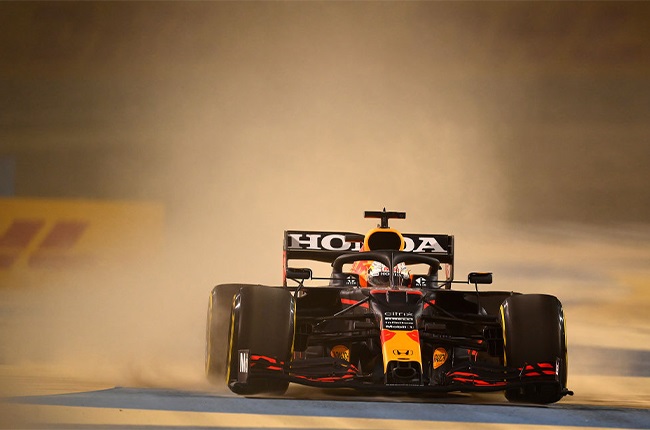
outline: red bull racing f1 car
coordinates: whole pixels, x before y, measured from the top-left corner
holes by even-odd
[[[210,296],[207,323],[206,374],[213,382],[227,385],[234,392],[242,395],[283,394],[291,383],[320,387],[346,387],[360,390],[400,392],[462,392],[503,391],[509,401],[545,404],[556,402],[571,392],[567,388],[567,343],[562,305],[555,296],[496,291],[479,291],[478,285],[492,283],[492,274],[473,272],[463,281],[454,280],[454,237],[449,235],[402,233],[388,225],[390,219],[405,219],[405,212],[366,211],[365,218],[380,218],[380,224],[365,235],[345,232],[303,231],[284,231],[284,280],[281,286],[227,284],[215,286]],[[316,277],[312,265],[327,263],[327,273]],[[469,289],[451,289],[456,284],[474,285]]]

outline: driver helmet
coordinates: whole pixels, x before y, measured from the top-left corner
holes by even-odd
[[[367,285],[370,287],[386,287],[390,286],[390,271],[387,266],[374,260],[370,266],[369,266],[367,274]],[[410,279],[410,274],[405,264],[406,263],[400,263],[393,268],[394,280],[394,286],[408,286]]]

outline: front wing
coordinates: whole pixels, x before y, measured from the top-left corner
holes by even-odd
[[[443,383],[432,385],[398,384],[387,384],[383,381],[378,381],[370,375],[360,375],[357,368],[352,364],[342,359],[325,357],[292,361],[287,364],[272,357],[251,354],[246,357],[247,366],[239,367],[238,382],[245,382],[250,377],[276,378],[308,386],[327,388],[351,388],[359,390],[417,392],[484,392],[510,390],[532,384],[560,384],[559,361],[555,363],[532,363],[520,368],[508,368],[473,362],[468,362],[453,368],[446,373]],[[240,356],[248,354],[248,351],[240,351]],[[573,394],[567,389],[565,394]]]

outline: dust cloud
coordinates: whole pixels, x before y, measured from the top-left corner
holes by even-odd
[[[408,218],[393,225],[406,231],[456,234],[458,275],[474,270],[494,270],[497,288],[556,293],[575,314],[579,345],[595,343],[594,312],[613,312],[608,305],[619,299],[622,313],[633,306],[637,339],[647,339],[647,316],[637,308],[648,301],[643,272],[649,267],[648,192],[637,185],[649,177],[636,160],[650,158],[643,136],[648,137],[647,106],[640,101],[648,90],[645,33],[635,17],[649,14],[646,5],[618,6],[607,37],[590,32],[611,12],[612,5],[428,3],[170,3],[14,4],[0,6],[7,11],[3,47],[15,67],[5,73],[15,107],[5,125],[0,155],[17,157],[17,195],[60,197],[149,199],[166,204],[166,247],[154,258],[74,275],[2,287],[2,362],[19,373],[44,374],[97,384],[207,389],[202,373],[207,296],[214,284],[230,282],[276,284],[281,281],[282,232],[288,228],[366,232],[375,222],[362,219],[363,210],[405,210]],[[601,180],[603,157],[589,151],[593,130],[575,146],[570,139],[581,128],[619,133],[633,151],[606,154],[610,181]],[[590,189],[589,176],[633,211],[609,209],[604,220],[599,190]],[[627,48],[628,56],[612,56],[618,43]],[[593,97],[569,105],[566,99],[586,94]],[[21,24],[37,29],[29,34],[19,33]],[[556,99],[544,99],[549,87]],[[555,169],[553,150],[561,156]],[[637,104],[624,103],[630,94]]]

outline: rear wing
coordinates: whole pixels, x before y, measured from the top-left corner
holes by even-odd
[[[288,230],[284,232],[284,242],[283,246],[284,256],[284,275],[291,260],[307,260],[331,263],[339,256],[347,253],[360,251],[364,238],[363,234],[343,232],[310,231]],[[405,244],[404,251],[428,255],[434,257],[444,264],[454,265],[454,236],[441,234],[422,234],[402,233]]]

